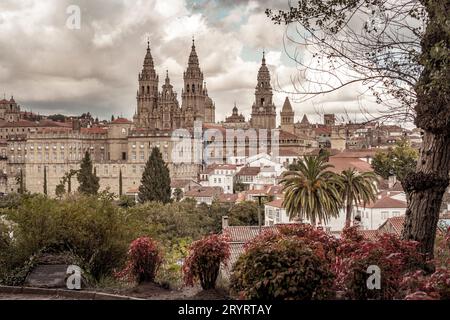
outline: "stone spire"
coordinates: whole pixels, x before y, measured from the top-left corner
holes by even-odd
[[[309,125],[310,123],[308,119],[306,114],[305,114],[302,119],[301,122],[301,124],[305,125]]]
[[[191,52],[189,57],[188,66],[197,66],[198,68],[199,64],[198,55],[197,56],[195,45],[195,40],[193,37],[192,43]]]
[[[155,71],[153,59],[151,53],[150,47],[150,43],[148,40],[147,44],[148,43],[147,51],[145,56],[143,65],[143,69],[140,75],[140,80],[146,80],[155,79],[156,77],[156,73]]]
[[[286,97],[285,101],[282,108],[282,112],[284,113],[288,113],[293,112],[293,111],[290,101],[288,97]]]

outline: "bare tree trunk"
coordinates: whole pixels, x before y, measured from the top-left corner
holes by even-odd
[[[404,188],[407,193],[408,207],[406,213],[406,219],[403,231],[403,238],[407,240],[414,240],[420,242],[420,249],[422,253],[426,254],[426,259],[432,259],[438,218],[443,195],[449,183],[448,177],[450,164],[450,137],[441,135],[439,136],[429,133],[425,133],[416,172],[407,176],[403,183]]]
[[[415,173],[407,175],[402,183],[407,195],[408,205],[403,235],[404,239],[420,241],[420,251],[425,254],[426,259],[433,258],[434,244],[439,213],[444,193],[449,184],[450,153],[450,31],[448,24],[450,9],[450,0],[420,0],[428,13],[428,20],[426,30],[421,43],[422,52],[419,61],[423,68],[420,78],[415,88],[417,95],[417,104],[415,108],[417,115],[415,122],[418,127],[424,130],[423,142]]]

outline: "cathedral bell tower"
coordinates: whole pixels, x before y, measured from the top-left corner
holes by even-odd
[[[214,122],[214,106],[212,101],[208,96],[206,85],[204,82],[204,77],[199,65],[199,61],[195,45],[195,41],[193,40],[187,68],[183,75],[184,81],[184,87],[182,91],[182,109],[184,120],[183,126],[192,127],[195,121]]]
[[[134,119],[135,124],[139,127],[153,128],[155,125],[156,119],[154,119],[153,111],[157,109],[158,91],[158,84],[159,80],[154,68],[154,64],[150,49],[150,44],[149,41],[142,71],[138,76],[139,86],[137,93],[137,110]]]
[[[273,95],[271,86],[270,81],[270,73],[267,67],[265,57],[265,53],[263,52],[262,64],[258,72],[257,80],[257,84],[255,92],[255,101],[252,106],[251,123],[251,128],[264,129],[275,129],[276,125],[276,108],[272,101]]]

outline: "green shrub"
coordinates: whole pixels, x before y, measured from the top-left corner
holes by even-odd
[[[182,273],[182,263],[188,254],[188,248],[192,241],[190,238],[180,238],[172,244],[167,244],[164,253],[164,260],[161,266],[157,275],[156,281],[164,287],[172,289],[177,289],[181,288],[183,284]]]
[[[256,238],[247,246],[245,253],[241,255],[233,267],[230,282],[232,291],[242,299],[285,300],[300,300],[323,299],[332,297],[330,290],[332,286],[334,276],[330,269],[329,264],[322,252],[316,252],[316,248],[300,237],[288,236],[277,233],[267,232]]]
[[[25,197],[18,209],[10,209],[5,211],[7,219],[15,223],[14,232],[14,245],[15,267],[20,267],[34,254],[43,248],[56,246],[62,250],[70,251],[79,258],[82,264],[82,268],[97,280],[111,272],[122,264],[125,258],[128,245],[135,236],[135,232],[127,222],[125,212],[109,201],[92,196],[70,196],[61,201],[41,196]]]

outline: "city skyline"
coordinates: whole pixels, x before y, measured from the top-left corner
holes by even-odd
[[[100,10],[98,6],[84,1],[78,3],[81,9],[81,30],[71,30],[64,26],[69,15],[65,12],[69,3],[53,4],[39,4],[35,2],[6,1],[1,4],[0,24],[4,26],[0,32],[0,41],[6,49],[0,53],[0,93],[14,96],[24,109],[45,114],[61,113],[71,115],[77,115],[88,111],[99,118],[108,119],[113,113],[131,119],[135,110],[136,75],[139,71],[142,63],[142,56],[149,38],[157,74],[163,79],[167,69],[176,93],[181,96],[182,74],[188,59],[192,37],[195,36],[199,58],[211,98],[216,102],[216,121],[222,121],[230,115],[235,102],[248,121],[250,115],[257,75],[263,51],[266,52],[267,64],[271,72],[275,107],[280,111],[286,96],[281,90],[290,90],[292,76],[296,76],[295,65],[289,58],[283,47],[285,28],[273,25],[263,12],[270,3],[249,1],[233,5],[215,1],[211,3],[199,1],[176,1],[168,7],[163,2],[153,1],[140,2],[134,6],[116,3],[108,6],[108,14]],[[319,121],[317,110],[339,114],[346,108],[355,120],[361,120],[360,107],[372,108],[371,97],[358,97],[354,88],[350,87],[331,94],[300,103],[290,94],[297,121],[306,113],[313,121]],[[20,43],[7,42],[13,37],[21,39]],[[27,24],[17,17],[29,17]],[[155,18],[151,11],[156,11],[160,14]],[[266,25],[271,27],[266,30],[259,26]]]

